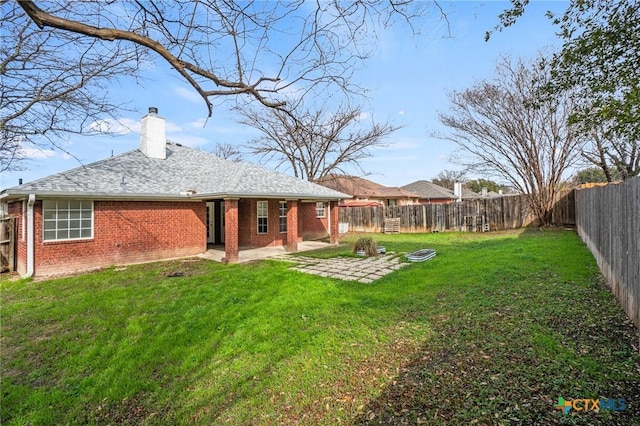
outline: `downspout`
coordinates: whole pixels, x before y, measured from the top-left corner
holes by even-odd
[[[26,278],[33,276],[34,272],[34,242],[35,238],[34,233],[34,206],[36,199],[36,194],[29,194],[27,206],[27,271]]]
[[[331,220],[331,201],[328,201],[328,216],[327,214],[328,220],[328,231],[329,239],[331,242],[331,229],[332,225]]]

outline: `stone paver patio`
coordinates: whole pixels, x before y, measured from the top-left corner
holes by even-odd
[[[283,255],[271,258],[274,259],[297,263],[291,269],[302,272],[323,277],[329,277],[349,281],[357,281],[363,283],[370,283],[386,275],[409,264],[402,262],[400,257],[389,252],[388,254],[375,257],[363,258],[338,257],[326,259],[322,259],[303,256],[289,255]]]

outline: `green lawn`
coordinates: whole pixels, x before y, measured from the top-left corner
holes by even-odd
[[[230,266],[194,259],[109,269],[100,272],[56,280],[3,282],[1,286],[1,351],[2,395],[0,421],[3,425],[112,424],[468,424],[640,424],[640,380],[636,333],[604,284],[593,259],[574,232],[562,230],[526,231],[480,234],[374,235],[389,251],[406,252],[421,248],[436,248],[437,257],[427,262],[412,264],[369,285],[318,277],[291,271],[288,263],[275,261]],[[624,398],[627,408],[620,412],[561,412],[553,408],[560,396],[569,399]],[[315,254],[324,257],[349,253],[347,246]],[[179,270],[183,277],[166,276]]]

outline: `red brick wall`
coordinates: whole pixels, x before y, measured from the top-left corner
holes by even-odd
[[[241,247],[255,247],[278,246],[286,245],[287,241],[287,235],[279,232],[279,200],[273,199],[264,200],[254,199],[242,199],[239,203],[239,211],[240,215],[239,222],[240,226],[239,235],[239,243]],[[298,219],[298,242],[305,240],[310,240],[323,238],[328,235],[328,202],[326,209],[327,213],[324,218],[316,218],[315,202],[305,202],[297,201]],[[268,201],[268,232],[265,234],[257,234],[257,201]],[[337,233],[337,210],[336,212],[336,231]]]
[[[295,200],[288,200],[287,203],[287,216],[286,221],[287,225],[286,240],[286,249],[293,252],[297,251],[298,247],[298,227],[299,223],[298,214],[298,210],[299,202]]]
[[[240,199],[238,202],[238,208],[239,216],[238,220],[239,226],[239,247],[247,247],[251,246],[251,237],[256,231],[257,222],[255,209],[256,209],[255,201],[247,199]]]
[[[35,207],[34,217],[35,237],[35,275],[46,275],[62,273],[120,264],[126,264],[194,255],[206,251],[205,203],[174,202],[122,201],[94,201],[94,239],[56,242],[42,242],[42,201],[37,201]]]
[[[272,199],[266,200],[251,199],[252,207],[252,226],[251,245],[254,247],[281,246],[286,244],[286,233],[280,233],[279,226],[279,200]],[[257,234],[257,201],[268,201],[268,232],[265,234]]]
[[[316,218],[316,206],[315,202],[301,202],[298,209],[299,219],[299,228],[298,233],[302,238],[304,240],[313,240],[327,237],[328,233],[329,203],[325,202],[325,218]]]
[[[330,218],[331,223],[330,224],[331,229],[330,236],[330,243],[334,244],[338,244],[339,230],[339,211],[338,202],[330,202],[330,207],[331,211]]]
[[[224,237],[225,245],[225,258],[223,259],[223,263],[230,263],[238,261],[239,242],[239,237],[238,233],[239,229],[238,202],[240,200],[225,200],[225,239]]]

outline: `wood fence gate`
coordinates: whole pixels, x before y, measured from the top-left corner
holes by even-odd
[[[0,254],[1,272],[15,272],[15,267],[16,259],[15,255],[16,251],[15,236],[15,218],[0,218]]]

